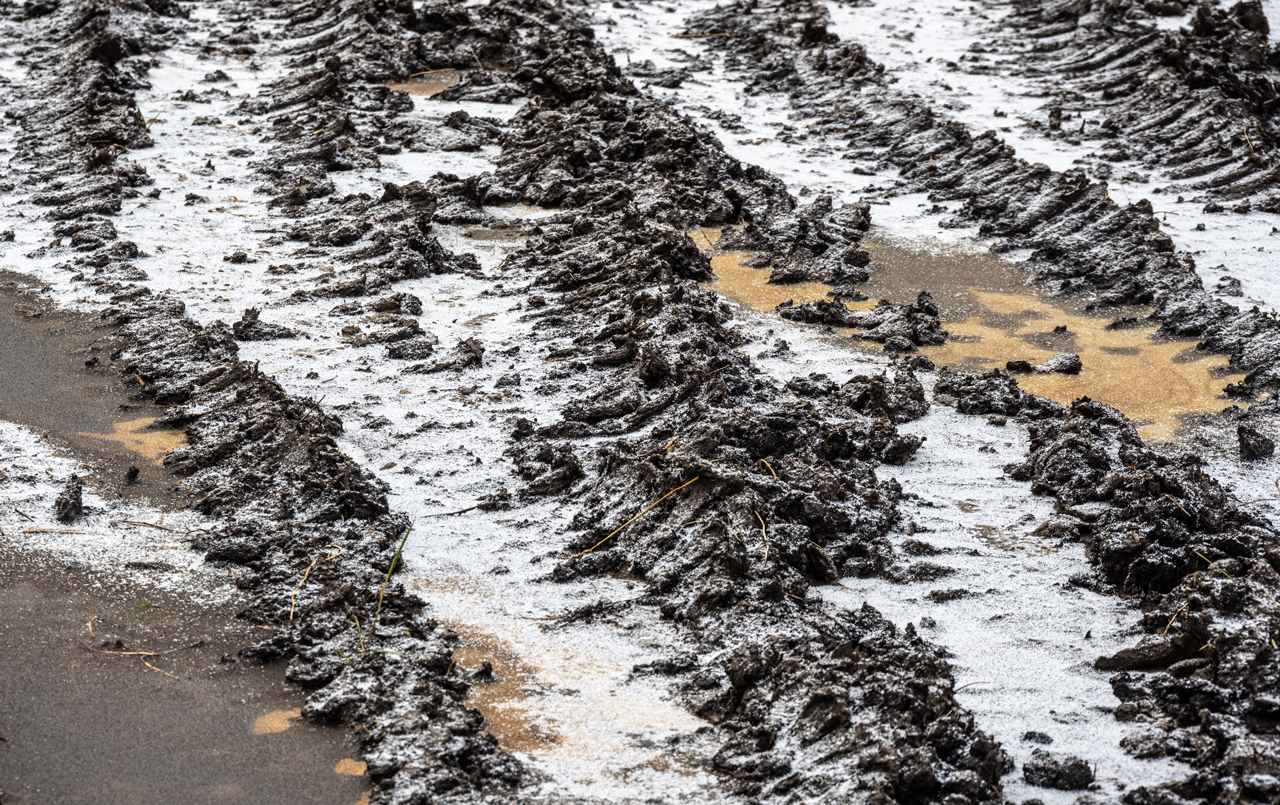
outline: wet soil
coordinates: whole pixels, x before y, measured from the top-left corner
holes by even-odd
[[[121,583],[105,575],[33,552],[0,552],[0,679],[0,801],[7,803],[328,803],[352,805],[368,797],[365,778],[345,774],[359,750],[343,732],[277,716],[300,708],[304,696],[284,684],[284,667],[234,661],[234,652],[262,631],[234,619],[235,607],[197,608],[174,592]]]
[[[115,329],[93,316],[67,313],[28,293],[17,293],[12,287],[0,290],[0,373],[7,379],[0,387],[0,418],[39,430],[55,443],[79,456],[95,488],[131,498],[147,498],[167,506],[180,505],[184,498],[175,485],[175,478],[162,467],[165,454],[182,445],[183,434],[171,428],[151,427],[163,409],[138,396],[121,379],[114,365],[121,342],[115,338]]]
[[[287,679],[309,692],[304,718],[355,727],[377,802],[518,802],[540,788],[542,774],[513,753],[522,726],[498,723],[529,671],[501,641],[455,633],[393,575],[411,521],[379,476],[397,463],[356,457],[337,411],[287,388],[239,350],[306,336],[291,320],[310,310],[313,333],[346,339],[344,382],[371,393],[383,381],[484,399],[475,410],[503,434],[494,472],[471,510],[517,509],[544,498],[566,513],[540,546],[541,584],[626,577],[641,593],[586,602],[565,621],[609,623],[622,614],[659,618],[692,647],[632,670],[666,682],[688,711],[709,723],[696,738],[713,746],[700,765],[730,798],[784,802],[1000,803],[1012,759],[962,704],[947,650],[867,606],[827,608],[818,589],[852,577],[906,578],[910,565],[891,537],[908,528],[899,504],[915,494],[882,471],[928,449],[926,435],[898,429],[938,404],[1032,433],[1027,456],[1007,473],[1056,505],[1045,532],[1089,546],[1078,584],[1123,594],[1148,611],[1148,643],[1106,660],[1127,715],[1152,728],[1134,749],[1194,761],[1199,776],[1166,789],[1125,795],[1136,805],[1199,797],[1259,801],[1274,763],[1276,658],[1260,638],[1276,621],[1264,595],[1275,530],[1205,474],[1196,455],[1167,456],[1148,446],[1122,412],[1093,401],[1067,406],[1024,393],[1004,371],[958,373],[903,359],[886,372],[772,378],[746,350],[734,307],[706,288],[716,268],[684,231],[737,224],[731,248],[764,256],[781,281],[855,289],[873,279],[869,202],[800,204],[777,175],[729,156],[722,144],[659,95],[643,93],[596,43],[587,8],[574,3],[284,4],[268,28],[254,4],[231,3],[236,30],[206,28],[208,56],[282,58],[259,92],[232,105],[267,227],[254,255],[291,254],[265,270],[305,277],[285,300],[250,308],[236,325],[188,316],[178,293],[147,283],[144,250],[119,236],[164,237],[115,215],[157,181],[134,156],[160,139],[137,104],[154,55],[175,44],[187,9],[160,0],[103,7],[70,0],[22,8],[35,75],[0,88],[14,99],[14,153],[42,241],[66,237],[30,253],[101,296],[128,349],[123,373],[188,441],[164,457],[217,525],[193,544],[253,598],[241,616],[270,636],[239,653],[248,660],[289,660]],[[998,247],[1033,249],[1032,269],[1048,294],[1090,300],[1114,313],[1145,305],[1166,336],[1198,339],[1248,373],[1241,394],[1252,398],[1278,383],[1274,321],[1214,302],[1147,203],[1117,205],[1102,184],[1019,161],[994,132],[978,136],[938,118],[928,102],[900,97],[858,45],[829,33],[820,4],[733,3],[701,15],[686,33],[725,53],[728,68],[815,121],[802,134],[901,174],[901,187],[929,191]],[[424,292],[442,275],[473,283],[475,296],[512,303],[529,337],[499,356],[484,329],[447,344],[422,327]],[[920,294],[867,311],[894,356],[973,343],[948,336],[933,298]],[[496,268],[444,244],[447,228],[484,226],[497,208],[524,204],[552,210]],[[987,336],[1036,345],[1048,310],[956,284],[955,293],[977,299]],[[467,73],[431,101],[522,105],[500,119],[458,108],[440,121],[413,116],[412,76],[449,68]],[[437,479],[454,470],[438,441],[367,416],[361,429],[391,433],[375,450],[412,442]],[[405,152],[478,155],[461,174],[418,170],[389,182],[383,167]],[[539,383],[523,393],[519,374],[481,392],[474,380],[507,359]],[[467,701],[485,702],[485,652],[504,673],[487,704],[497,730]],[[290,723],[294,708],[275,708],[261,734]],[[227,265],[253,266],[248,247],[224,249]],[[201,103],[224,89],[193,87],[182,103]],[[213,185],[217,155],[190,166]],[[1254,614],[1245,640],[1229,618]],[[1099,354],[1122,355],[1132,347],[1100,343]],[[817,317],[856,313],[831,303]]]

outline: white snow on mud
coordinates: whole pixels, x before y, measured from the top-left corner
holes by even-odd
[[[11,549],[35,549],[81,567],[110,572],[119,577],[144,582],[149,586],[184,591],[195,604],[212,605],[234,596],[229,577],[204,565],[203,556],[191,550],[189,542],[209,526],[205,519],[190,511],[163,511],[144,502],[99,496],[86,484],[83,495],[84,515],[70,525],[59,522],[53,515],[55,502],[72,474],[88,475],[94,468],[66,455],[30,429],[0,419],[0,544]],[[157,572],[156,563],[163,563],[162,572]]]
[[[420,324],[446,347],[476,337],[485,345],[484,366],[462,373],[403,376],[378,345],[358,346],[341,336],[329,315],[335,300],[293,301],[293,290],[312,287],[315,272],[269,271],[298,259],[283,236],[288,220],[269,209],[252,169],[253,154],[227,158],[231,149],[252,147],[265,120],[242,119],[234,109],[287,69],[266,46],[253,64],[199,56],[209,25],[225,26],[215,4],[192,4],[190,44],[161,54],[139,102],[158,145],[129,155],[147,168],[160,195],[129,200],[113,223],[152,257],[138,261],[152,290],[173,290],[200,323],[237,319],[248,306],[300,333],[297,339],[243,343],[240,351],[294,394],[319,399],[345,421],[342,449],[391,485],[390,504],[416,523],[406,550],[410,581],[469,645],[509,657],[521,680],[519,695],[493,705],[543,741],[512,744],[514,751],[548,776],[547,799],[578,794],[644,800],[660,787],[666,800],[710,801],[717,797],[715,779],[670,757],[668,737],[693,734],[701,725],[656,683],[630,677],[631,666],[673,654],[682,642],[675,629],[641,608],[616,622],[561,626],[558,617],[601,598],[617,601],[641,595],[624,580],[602,579],[555,585],[545,580],[570,514],[551,501],[482,511],[476,504],[518,488],[505,448],[516,417],[547,425],[586,387],[547,381],[548,365],[523,347],[534,339],[518,298],[494,294],[492,282],[454,275],[407,280],[395,288],[424,300]],[[953,653],[963,702],[1021,764],[1040,745],[1022,739],[1028,731],[1048,734],[1053,752],[1076,754],[1097,765],[1103,791],[1183,777],[1188,770],[1170,761],[1135,760],[1117,748],[1129,729],[1110,716],[1116,699],[1091,662],[1136,640],[1136,616],[1119,601],[1071,585],[1070,577],[1086,568],[1082,550],[1029,533],[1051,513],[1051,502],[1004,475],[1002,465],[1026,456],[1025,428],[997,427],[936,405],[931,414],[900,429],[929,438],[912,464],[878,471],[921,497],[907,507],[915,532],[895,535],[901,551],[936,549],[915,559],[951,568],[954,574],[904,585],[850,578],[824,592],[829,605],[856,609],[865,601]],[[872,7],[830,3],[836,33],[863,43],[899,83],[978,131],[995,127],[1026,158],[1068,169],[1088,148],[1039,138],[1029,123],[1045,116],[1044,88],[1012,85],[998,73],[958,69],[993,12],[971,5],[882,0]],[[183,538],[201,525],[198,519],[85,496],[92,513],[72,530],[52,521],[52,501],[75,466],[29,431],[0,422],[0,528],[11,545],[37,545],[123,572],[127,561],[162,559],[178,568],[172,583],[215,594]],[[713,56],[711,68],[677,90],[652,88],[713,129],[732,155],[776,172],[798,196],[828,193],[845,202],[896,183],[894,176],[853,174],[860,165],[817,143],[795,148],[784,137],[808,122],[793,118],[784,98],[747,94]],[[1179,247],[1195,252],[1208,288],[1226,274],[1242,280],[1241,304],[1280,305],[1280,280],[1271,262],[1273,214],[1205,216],[1199,204],[1152,195],[1160,177],[1121,178],[1111,184],[1117,199],[1151,197]],[[674,39],[689,14],[716,5],[708,0],[602,5],[596,33],[619,62],[679,66],[703,49],[697,40]],[[744,309],[736,324],[750,339],[753,354],[782,336],[793,344],[794,359],[761,359],[761,367],[784,378],[820,370],[833,376],[879,371],[884,361],[857,354],[808,329]],[[22,216],[22,189],[0,195],[0,227],[17,233],[4,255],[7,266],[45,281],[57,302],[85,310],[102,304],[56,266],[65,256],[22,257],[51,240],[47,225]],[[472,153],[411,153],[382,157],[382,167],[335,176],[339,196],[445,172],[463,176],[491,169],[496,146]],[[966,239],[968,232],[938,229],[923,195],[899,195],[872,211],[876,224],[896,236],[920,242]],[[503,283],[503,258],[519,241],[472,240],[464,228],[436,226],[435,233],[451,251],[476,253],[487,276]],[[1280,468],[1274,461],[1252,470],[1225,455],[1214,459],[1216,473],[1261,498]],[[508,118],[518,107],[415,98],[415,113],[437,120],[460,108],[478,116]],[[1077,795],[1025,788],[1017,770],[1005,780],[1009,797],[1065,804]],[[176,99],[182,92],[224,88],[230,96],[200,104]],[[706,115],[721,111],[741,115],[746,132],[729,131]],[[257,19],[249,25],[280,43],[277,23]],[[19,83],[24,71],[0,59],[0,75]],[[938,592],[961,588],[986,592],[950,600]],[[203,81],[217,69],[230,79]]]

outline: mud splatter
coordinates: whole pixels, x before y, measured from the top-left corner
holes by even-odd
[[[273,734],[286,731],[294,720],[301,718],[301,711],[297,708],[287,710],[277,710],[258,717],[253,724],[252,733],[256,735]]]

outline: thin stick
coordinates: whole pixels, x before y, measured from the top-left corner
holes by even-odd
[[[410,78],[442,72],[453,71],[458,71],[458,68],[454,68],[442,68],[430,70],[412,74],[407,77]]]
[[[473,45],[468,44],[468,48],[472,54],[476,62],[479,69],[483,70],[484,68],[482,63],[478,55],[474,49]]]
[[[974,681],[961,686],[953,690],[953,694],[957,692],[973,685],[982,684],[992,684],[988,681]]]
[[[190,645],[174,649],[159,652],[143,651],[120,651],[96,649],[86,646],[90,650],[96,653],[105,654],[131,656],[145,656],[154,657],[163,656],[196,648],[204,645],[204,641],[202,640]]]
[[[168,532],[175,533],[175,530],[158,524],[155,524],[142,521],[122,520],[120,521],[115,521],[116,524],[124,524],[146,526]]]
[[[769,463],[765,459],[761,459],[757,462],[764,465],[775,479],[778,477]]]
[[[758,511],[753,510],[753,512],[757,517],[761,524],[762,534],[765,546],[765,551],[763,561],[763,563],[767,564],[768,557],[770,549],[770,544],[767,535],[765,524]]]
[[[177,680],[180,678],[173,674],[163,670],[151,664],[145,660],[142,660],[143,664],[150,668],[174,679]]]
[[[1188,601],[1181,606],[1172,616],[1161,634],[1166,635],[1178,616],[1184,610],[1187,608],[1190,602]]]
[[[1168,499],[1172,502],[1185,514],[1189,517],[1193,516],[1175,499],[1170,495],[1164,492],[1163,497]]]
[[[699,480],[699,476],[668,492],[652,504],[647,507],[593,546],[573,556],[572,559],[577,559],[586,554],[592,552],[624,529],[633,522],[672,495]]]
[[[327,557],[321,556],[312,561],[305,572],[303,577],[296,587],[291,595],[291,604],[289,620],[293,622],[296,595],[307,580],[310,573],[320,561],[330,561],[335,559],[343,553],[343,548],[335,544],[329,544],[324,546],[326,548],[337,548],[337,553]]]
[[[687,39],[705,38],[724,37],[730,37],[733,35],[726,33],[712,33],[708,34],[687,34],[673,35],[672,38]]]
[[[318,407],[320,403],[322,403],[326,395],[322,395],[322,397],[311,404],[305,412],[304,410],[304,415],[297,421],[297,426],[301,426],[302,422],[309,416],[312,411]]]

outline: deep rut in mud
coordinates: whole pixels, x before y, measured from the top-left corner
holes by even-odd
[[[46,318],[110,332],[107,361],[22,318],[2,331],[10,374],[74,381],[51,407],[24,385],[4,392],[0,445],[0,533],[15,557],[38,546],[112,574],[151,573],[180,594],[244,601],[237,616],[263,638],[240,647],[235,667],[285,661],[288,682],[308,695],[299,718],[348,728],[361,747],[339,770],[368,774],[372,803],[575,801],[1127,802],[1270,802],[1280,791],[1279,555],[1271,505],[1280,339],[1265,257],[1273,197],[1274,50],[1259,3],[974,4],[921,10],[905,4],[556,2],[299,3],[35,0],[0,12],[0,249],[8,268],[41,283]],[[177,476],[183,506],[106,494],[122,466],[84,483],[70,475],[87,454],[134,449],[155,478]],[[129,412],[102,407],[101,384],[127,389]],[[284,706],[260,722],[263,736],[295,721]]]

